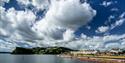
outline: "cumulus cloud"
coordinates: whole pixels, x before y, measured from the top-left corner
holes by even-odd
[[[74,31],[70,30],[66,30],[66,31],[63,35],[64,42],[65,41],[73,40],[75,38],[74,33]]]
[[[116,48],[120,48],[124,49],[125,43],[124,45],[124,40],[123,39],[125,38],[125,34],[121,35],[112,35],[98,36],[89,37],[85,35],[82,36],[85,38],[81,38],[71,42],[69,42],[70,46],[72,43],[72,47],[74,45],[75,48],[82,49],[101,49],[99,50],[103,49],[107,50],[108,49]],[[74,43],[76,44],[73,44]],[[114,46],[115,45],[117,46]]]
[[[90,21],[91,21],[94,16],[96,15],[96,11],[95,10],[91,8],[91,6],[87,3],[86,2],[82,4],[78,1],[80,0],[63,0],[57,1],[55,0],[51,2],[51,5],[44,18],[40,21],[38,21],[34,27],[39,31],[47,35],[52,36],[54,35],[51,33],[55,32],[54,33],[56,32],[57,34],[60,33],[65,32],[65,30],[69,29],[74,30],[74,31],[80,27],[80,26],[85,25]],[[58,32],[55,31],[59,30],[58,31]],[[62,34],[59,35],[62,36]]]
[[[71,41],[75,39],[75,37],[74,33],[77,29],[83,25],[85,25],[92,20],[92,18],[96,15],[96,11],[93,9],[91,7],[88,3],[85,2],[81,4],[79,1],[80,0],[62,0],[58,1],[56,0],[52,0],[48,10],[45,15],[44,18],[38,21],[36,21],[36,16],[31,10],[25,9],[25,11],[18,11],[13,8],[9,8],[9,10],[5,11],[5,8],[1,6],[0,8],[1,14],[0,12],[1,17],[0,26],[0,37],[2,40],[5,39],[11,39],[10,42],[14,42],[18,45],[15,46],[24,45],[21,47],[28,47],[31,46],[26,44],[29,42],[33,42],[37,43],[34,45],[39,46],[55,46],[59,44],[60,43],[66,43]],[[41,8],[42,4],[39,2],[49,2],[46,0],[35,0],[31,1],[27,0],[16,0],[19,2],[17,3],[23,4],[26,5],[33,4],[33,5],[38,7]],[[24,4],[25,1],[27,2]],[[25,42],[27,43],[24,43]]]
[[[3,6],[4,4],[9,2],[9,0],[0,0],[0,6]]]
[[[0,51],[7,51],[5,52],[12,51],[17,45],[18,47],[20,42],[21,43],[20,41],[26,40],[25,43],[26,44],[28,44],[26,43],[30,41],[26,41],[30,39],[33,43],[32,38],[34,41],[34,37],[36,38],[37,33],[36,35],[35,33],[32,29],[31,25],[32,23],[35,19],[36,18],[34,14],[30,11],[29,10],[25,11],[17,11],[13,8],[11,8],[7,11],[5,11],[5,8],[1,7],[0,8],[0,12],[1,10],[0,14],[1,18],[0,16]],[[20,46],[24,47],[25,45],[24,46],[20,45]]]
[[[82,50],[85,49],[89,49],[94,50],[92,49],[101,50],[109,50],[113,48],[119,48],[124,49],[125,44],[124,40],[125,36],[125,34],[121,35],[110,35],[100,36],[96,36],[90,37],[84,34],[83,35],[82,33],[80,38],[75,38],[75,41],[74,39],[71,41],[67,41],[61,40],[63,41],[56,41],[55,39],[56,43],[48,43],[51,44],[55,44],[57,46],[63,46],[74,49],[78,49]],[[115,45],[117,46],[112,46]]]
[[[121,35],[110,35],[100,36],[96,36],[90,37],[83,34],[81,38],[77,38],[77,39],[66,43],[65,47],[67,47],[77,49],[83,50],[84,49],[90,49],[94,50],[92,49],[101,50],[109,50],[113,48],[119,48],[124,49],[124,47],[125,45],[123,40],[121,39],[125,38],[125,34]],[[65,42],[63,42],[59,45],[65,46],[62,44],[65,44]],[[117,46],[112,46],[115,45]]]
[[[16,0],[18,3],[19,4],[27,6],[27,5],[31,4],[31,1],[29,0]]]
[[[18,3],[23,6],[26,7],[30,5],[33,5],[35,8],[43,10],[43,9],[48,8],[48,7],[50,4],[51,3],[50,0],[17,0]]]
[[[1,38],[2,36],[5,37],[13,37],[11,36],[15,37],[13,35],[17,36],[17,35],[21,37],[16,37],[20,39],[20,38],[24,39],[22,38],[26,39],[30,38],[31,39],[35,39],[33,38],[37,37],[37,32],[36,35],[31,26],[35,20],[36,16],[30,11],[29,10],[23,11],[17,11],[13,8],[11,8],[6,12],[4,8],[0,10],[2,10],[1,14],[0,29],[1,29],[0,32]]]
[[[109,27],[107,26],[100,26],[102,27],[97,27],[99,28],[95,31],[98,33],[103,33],[108,31],[109,29]]]

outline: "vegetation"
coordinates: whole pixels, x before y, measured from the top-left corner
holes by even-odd
[[[17,47],[16,48],[12,53],[13,54],[33,54],[34,53],[32,49],[25,48]]]
[[[16,49],[11,53],[14,54],[59,54],[68,53],[66,52],[75,51],[73,50],[68,48],[60,47],[51,47],[43,48],[39,47],[33,48],[28,48],[16,47]]]

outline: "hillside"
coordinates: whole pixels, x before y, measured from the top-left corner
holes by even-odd
[[[74,51],[74,50],[68,48],[62,47],[48,47],[44,48],[40,47],[32,48],[28,48],[16,47],[16,49],[11,53],[14,54],[62,54],[67,52]]]

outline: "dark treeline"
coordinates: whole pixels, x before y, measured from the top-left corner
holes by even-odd
[[[28,48],[16,47],[16,49],[11,53],[14,54],[61,54],[66,53],[71,51],[75,51],[73,50],[68,48],[62,47],[50,47],[44,48],[40,47],[32,48]]]

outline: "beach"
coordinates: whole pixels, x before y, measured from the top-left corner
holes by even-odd
[[[118,58],[117,59],[114,55],[114,59],[111,55],[111,57],[109,56],[105,57],[101,56],[103,57],[99,56],[100,57],[94,56],[96,57],[88,56],[77,56],[63,55],[58,55],[61,57],[70,58],[77,59],[81,61],[86,61],[100,63],[125,63],[125,58],[124,57]]]

